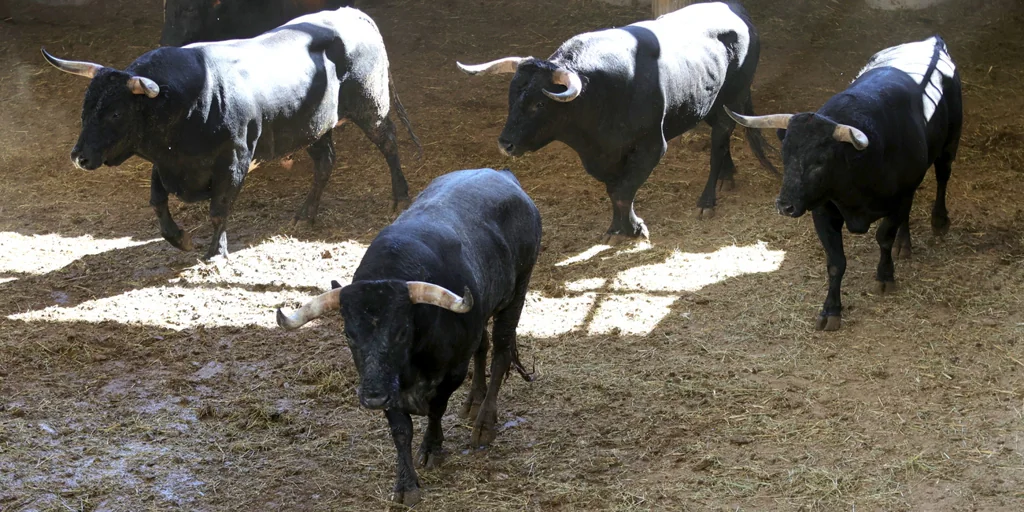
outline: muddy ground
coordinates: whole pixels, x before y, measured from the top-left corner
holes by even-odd
[[[502,431],[489,451],[468,452],[469,426],[452,414],[444,422],[449,456],[443,468],[421,472],[425,510],[1021,510],[1024,506],[1024,135],[1024,45],[1020,38],[1024,9],[1016,0],[953,0],[928,12],[874,12],[853,1],[747,0],[765,44],[753,95],[759,112],[811,110],[846,85],[874,50],[941,32],[963,74],[967,124],[948,193],[953,229],[938,240],[927,229],[935,177],[925,179],[912,215],[914,258],[897,262],[898,293],[879,297],[871,293],[878,250],[872,235],[848,236],[843,330],[815,333],[812,323],[827,290],[824,257],[809,217],[786,219],[773,212],[779,181],[759,168],[738,134],[733,144],[739,187],[721,196],[716,218],[700,221],[692,214],[708,171],[708,130],[702,127],[670,144],[669,152],[638,196],[637,210],[651,229],[650,245],[594,249],[611,216],[603,186],[585,175],[575,155],[560,143],[514,161],[500,156],[494,144],[505,118],[508,76],[470,77],[457,72],[454,61],[477,62],[511,54],[545,56],[575,33],[644,19],[649,10],[584,1],[365,1],[360,4],[379,23],[391,55],[393,76],[426,152],[422,162],[401,134],[405,172],[415,192],[450,169],[488,166],[512,168],[543,212],[545,242],[520,334],[521,355],[540,377],[532,384],[510,377],[499,402]],[[394,450],[382,414],[359,409],[354,390],[358,381],[336,317],[288,334],[275,328],[272,314],[351,276],[367,243],[392,219],[386,163],[361,133],[351,128],[338,136],[340,161],[325,196],[318,228],[290,227],[290,219],[311,184],[309,161],[303,154],[291,170],[268,164],[251,175],[229,222],[232,259],[217,265],[197,261],[210,235],[205,205],[171,204],[178,222],[195,233],[197,252],[181,253],[161,240],[148,201],[149,166],[138,160],[92,172],[74,170],[67,157],[77,135],[85,79],[61,74],[44,63],[37,50],[122,67],[158,43],[161,3],[110,0],[82,7],[11,2],[15,23],[0,26],[0,510],[363,510],[386,509],[395,470]]]

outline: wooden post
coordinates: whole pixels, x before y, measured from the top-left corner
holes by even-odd
[[[674,11],[691,4],[696,3],[696,0],[652,0],[652,5],[653,17],[657,17],[670,12]]]

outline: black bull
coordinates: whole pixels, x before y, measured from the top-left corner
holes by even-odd
[[[496,438],[497,400],[501,384],[511,366],[528,378],[517,357],[516,332],[531,276],[540,248],[542,229],[539,211],[510,172],[480,169],[452,172],[435,179],[397,220],[380,232],[368,248],[348,286],[332,289],[288,316],[278,309],[278,324],[292,330],[313,319],[340,308],[347,340],[360,377],[359,398],[364,407],[384,410],[399,457],[394,499],[410,506],[420,499],[419,482],[412,464],[412,414],[427,415],[429,420],[419,451],[419,463],[431,468],[443,460],[441,422],[451,395],[465,379],[471,357],[474,361],[473,383],[462,413],[474,421],[471,443],[475,446],[488,445]],[[486,325],[492,319],[493,354],[488,385],[485,365],[488,349]]]
[[[735,169],[730,151],[730,138],[736,125],[721,109],[722,104],[748,114],[753,111],[750,89],[758,62],[760,48],[758,34],[744,9],[736,3],[713,2],[696,4],[658,18],[622,27],[581,34],[567,40],[546,60],[529,57],[509,57],[478,65],[458,65],[467,74],[514,73],[509,89],[508,118],[497,142],[502,152],[513,157],[541,149],[553,141],[561,141],[577,152],[587,173],[605,184],[614,215],[604,240],[615,241],[649,236],[647,226],[633,211],[634,196],[666,152],[667,142],[703,122],[711,126],[711,162],[707,184],[697,203],[700,216],[713,216],[717,186],[732,186]],[[764,153],[764,138],[754,130],[745,131],[754,154],[767,169],[776,172]]]
[[[150,202],[157,215],[163,237],[180,250],[191,250],[191,236],[174,222],[168,209],[168,195],[173,194],[186,202],[209,201],[214,234],[204,258],[227,254],[226,219],[249,171],[261,162],[281,158],[305,148],[314,163],[314,184],[294,219],[315,222],[321,196],[333,169],[335,154],[332,131],[347,120],[359,126],[386,158],[391,175],[393,209],[408,204],[408,187],[401,169],[394,125],[389,118],[391,85],[388,59],[378,27],[366,14],[352,8],[309,14],[253,39],[198,44],[186,48],[164,47],[143,54],[123,71],[85,62],[62,61],[42,51],[49,62],[63,71],[92,78],[84,98],[81,133],[72,153],[73,163],[90,171],[103,165],[116,166],[135,155],[153,163]],[[399,116],[418,145],[397,95],[393,96]]]

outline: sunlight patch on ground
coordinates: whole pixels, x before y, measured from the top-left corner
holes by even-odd
[[[0,277],[0,284],[3,284],[9,282],[15,281],[18,279],[14,277]]]
[[[516,333],[543,338],[561,335],[582,327],[597,298],[596,293],[588,293],[577,296],[557,298],[544,297],[536,292],[528,292],[526,304]]]
[[[587,329],[588,334],[592,335],[617,333],[623,335],[647,335],[657,326],[659,322],[671,312],[670,306],[679,299],[674,296],[657,296],[641,293],[631,293],[619,295],[608,295],[603,297]]]
[[[201,325],[211,327],[253,325],[268,328],[276,328],[275,309],[282,303],[295,304],[309,299],[307,294],[296,291],[280,292],[255,292],[235,287],[213,288],[190,288],[174,286],[161,286],[128,291],[119,295],[88,301],[73,307],[50,306],[44,309],[8,316],[11,320],[62,322],[86,322],[95,323],[110,321],[131,325],[148,325],[180,330]]]
[[[143,245],[162,240],[158,239],[140,241],[125,237],[113,239],[98,239],[88,235],[76,237],[67,237],[55,234],[37,235],[25,235],[14,232],[0,232],[0,272],[15,272],[31,274],[43,274],[58,270],[86,256],[114,250]]]
[[[744,247],[731,246],[722,248],[712,253],[685,253],[676,251],[663,263],[652,265],[639,266],[620,273],[612,284],[612,289],[627,291],[692,292],[730,278],[746,274],[771,272],[779,269],[784,258],[784,251],[773,251],[768,249],[765,242],[759,242],[753,245]]]
[[[312,287],[325,290],[329,290],[331,279],[345,285],[350,281],[368,246],[354,241],[330,243],[303,241],[284,236],[276,236],[258,245],[231,253],[227,262],[200,263],[181,272],[181,281],[192,283],[216,283],[246,285],[267,285],[297,287]]]
[[[589,279],[583,279],[571,282],[566,282],[565,285],[566,290],[573,292],[582,292],[586,291],[597,290],[605,286],[608,280],[604,278],[591,278]]]
[[[662,263],[639,266],[622,271],[610,281],[604,278],[586,278],[564,283],[565,289],[571,294],[553,299],[531,294],[523,315],[520,332],[540,337],[556,336],[575,330],[585,330],[590,335],[604,334],[647,335],[671,312],[671,307],[683,292],[694,292],[706,287],[741,275],[772,272],[779,269],[785,257],[784,251],[770,251],[764,241],[748,246],[727,246],[710,253],[687,253],[675,251]],[[649,249],[638,243],[633,252]],[[592,309],[594,315],[586,321]]]
[[[276,328],[275,311],[278,306],[297,307],[311,298],[310,292],[288,288],[311,287],[327,291],[332,279],[348,283],[367,247],[354,241],[330,244],[301,241],[286,237],[276,237],[264,243],[232,253],[228,260],[202,262],[186,269],[168,285],[133,290],[114,296],[87,301],[72,307],[51,306],[44,309],[8,316],[14,320],[61,322],[92,322],[113,321],[126,324],[149,325],[180,330],[201,325],[210,327],[255,325],[261,327]],[[285,291],[259,291],[261,286],[285,287]]]
[[[612,248],[610,245],[599,244],[592,247],[583,252],[578,255],[568,258],[560,262],[555,264],[556,267],[561,266],[565,266],[586,261],[592,258],[602,252]]]
[[[198,264],[182,271],[169,285],[133,290],[115,296],[99,298],[66,308],[58,305],[7,317],[14,320],[60,322],[92,322],[113,321],[126,324],[159,326],[178,330],[198,326],[256,326],[276,329],[275,310],[278,306],[297,307],[312,298],[307,288],[327,291],[332,279],[347,284],[366,251],[366,245],[351,241],[329,244],[304,241],[282,236],[231,254],[230,259]],[[771,251],[763,241],[746,247],[729,246],[710,253],[673,252],[663,263],[633,267],[620,272],[614,278],[590,277],[564,283],[567,296],[549,297],[530,291],[518,332],[537,337],[553,337],[574,331],[596,334],[647,335],[668,315],[682,292],[693,292],[735,276],[778,270],[784,258],[784,251]],[[68,250],[67,238],[26,237],[16,234],[5,234],[4,241],[17,240],[20,245],[11,247],[27,259],[49,254],[63,255],[66,265],[72,255],[88,254],[85,249]],[[96,252],[145,243],[128,240],[100,241],[88,239],[94,243],[80,245]],[[601,244],[561,263],[585,261],[610,248]],[[0,254],[0,262],[9,263],[20,259]],[[14,271],[26,272],[26,264]],[[29,247],[29,240],[42,244]],[[640,251],[651,247],[638,244]]]

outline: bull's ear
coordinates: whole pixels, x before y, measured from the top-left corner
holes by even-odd
[[[341,288],[342,286],[338,281],[334,280],[332,280],[331,283],[331,288],[334,289]]]

